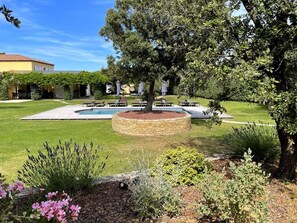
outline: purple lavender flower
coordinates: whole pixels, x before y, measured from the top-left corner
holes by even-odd
[[[13,192],[20,192],[24,190],[25,188],[24,184],[20,181],[17,181],[15,182],[11,185],[9,186],[9,190]]]
[[[4,188],[0,186],[0,199],[6,198],[7,194],[7,193],[4,189]]]

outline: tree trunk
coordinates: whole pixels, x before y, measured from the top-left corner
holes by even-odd
[[[145,111],[147,112],[151,112],[152,110],[153,103],[154,99],[154,89],[155,81],[153,80],[151,81],[150,81],[149,85],[148,98],[148,102],[146,108],[145,106]]]
[[[297,159],[297,134],[291,135],[285,132],[283,128],[281,128],[277,123],[277,131],[281,146],[281,151],[279,164],[278,169],[276,173],[277,178],[293,180],[294,179],[296,175]]]

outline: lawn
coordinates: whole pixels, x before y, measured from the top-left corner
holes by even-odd
[[[68,120],[58,121],[28,121],[20,120],[20,118],[66,105],[60,101],[50,100],[41,100],[21,103],[0,103],[0,173],[10,180],[16,179],[17,174],[17,170],[20,169],[27,156],[26,148],[30,149],[34,154],[43,147],[43,143],[46,141],[53,146],[57,145],[59,140],[64,141],[68,141],[71,139],[75,142],[80,144],[93,142],[95,145],[99,145],[104,148],[103,153],[109,157],[104,175],[109,175],[117,173],[126,172],[132,170],[131,160],[136,157],[136,154],[143,150],[148,152],[153,159],[165,151],[169,147],[177,145],[186,145],[194,147],[208,155],[215,153],[227,152],[221,145],[220,141],[228,130],[231,130],[232,124],[223,123],[222,126],[214,126],[211,130],[206,127],[204,121],[196,120],[192,120],[192,128],[189,132],[173,136],[147,137],[137,137],[121,135],[112,130],[110,120],[78,120],[72,121]],[[224,102],[229,114],[235,116],[236,121],[258,122],[259,120],[265,123],[273,123],[264,107],[255,104],[240,102]],[[201,105],[207,105],[207,100],[198,98]],[[81,103],[82,100],[66,101],[71,104]],[[167,99],[177,102],[177,98],[169,95]],[[129,102],[135,99],[131,98]]]

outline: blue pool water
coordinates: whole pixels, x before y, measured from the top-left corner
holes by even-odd
[[[129,108],[125,107],[127,108],[95,108],[83,110],[75,111],[81,115],[112,115],[119,112],[125,111],[138,110],[142,110],[139,108]],[[170,111],[181,112],[187,112],[187,111],[181,108],[159,108],[155,110],[159,110]]]

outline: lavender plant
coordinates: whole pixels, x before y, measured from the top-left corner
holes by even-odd
[[[108,157],[102,157],[101,155],[102,149],[98,148],[94,148],[93,144],[80,146],[80,145],[71,142],[65,142],[64,144],[60,141],[58,145],[52,148],[48,143],[44,143],[44,150],[39,150],[37,155],[32,155],[28,149],[29,155],[27,160],[20,171],[18,171],[18,179],[25,183],[27,185],[33,187],[40,187],[45,188],[46,191],[63,191],[71,192],[74,190],[91,186],[92,181],[100,177],[104,169]]]

